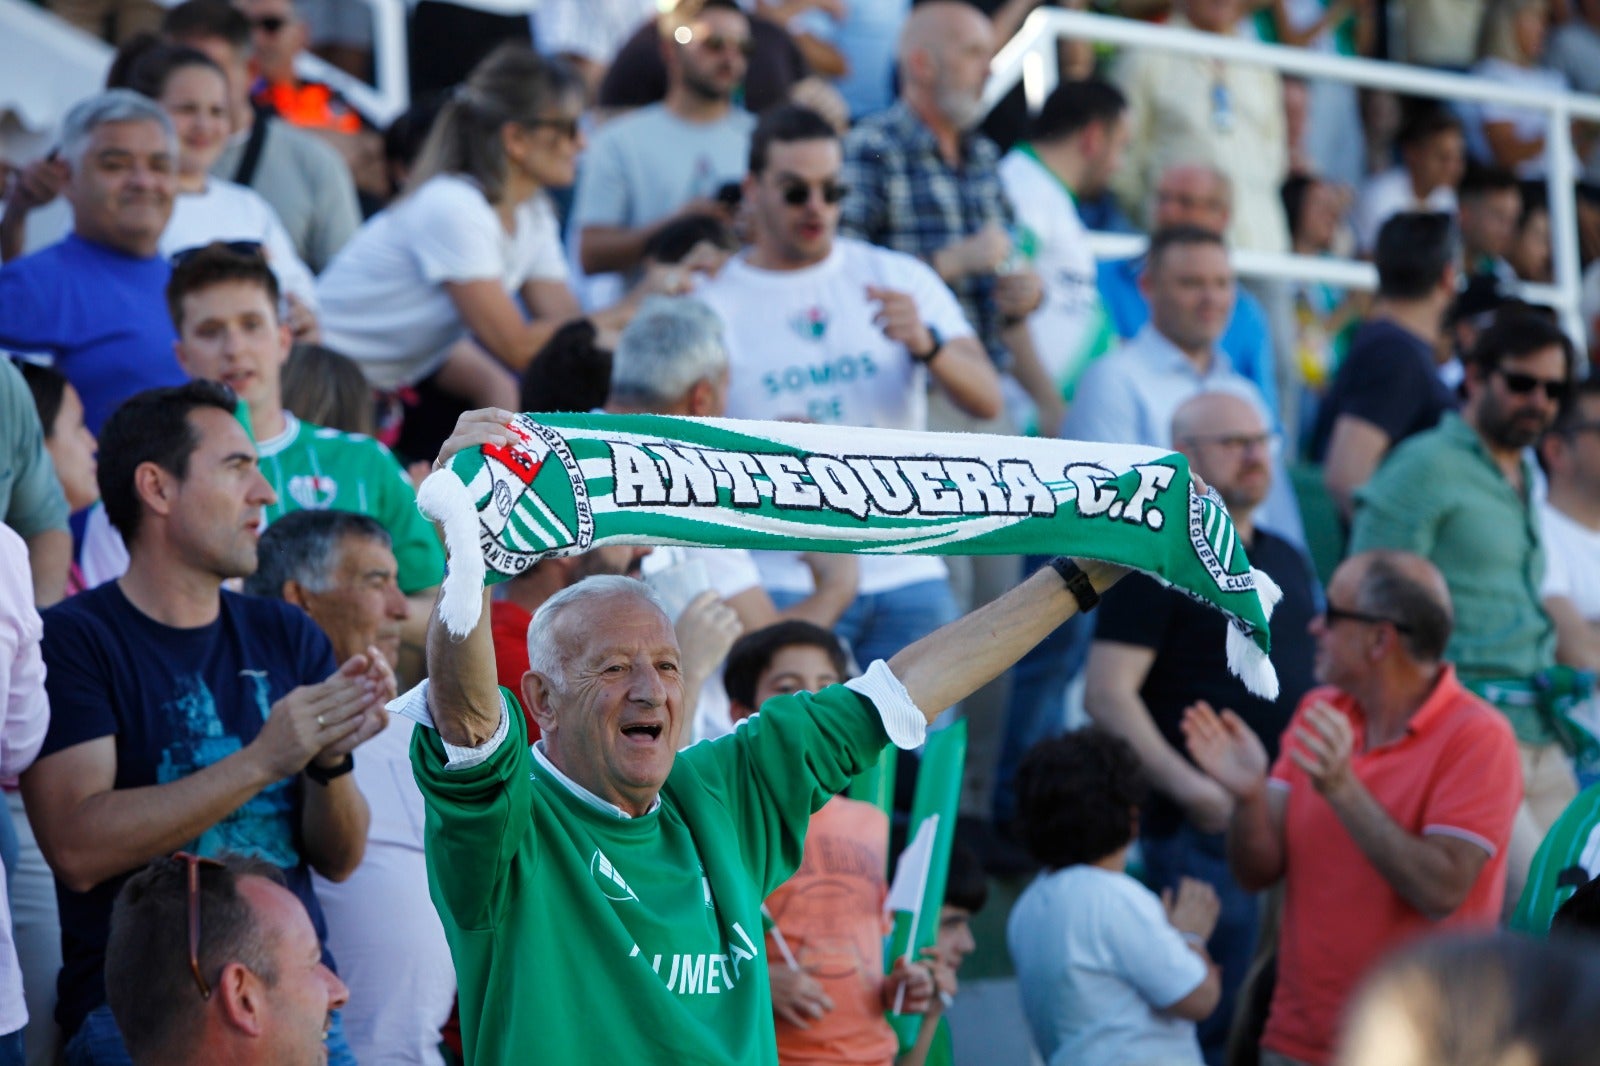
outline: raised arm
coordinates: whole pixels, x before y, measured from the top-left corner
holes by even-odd
[[[490,625],[490,595],[486,588],[477,626],[460,641],[453,637],[438,616],[437,607],[430,618],[427,636],[428,706],[441,740],[455,747],[478,747],[493,738],[502,717],[494,650]],[[461,414],[453,433],[442,447],[434,468],[439,469],[457,452],[476,446],[513,444],[513,437],[506,427],[514,413],[494,408]]]
[[[1268,788],[1268,760],[1265,748],[1248,726],[1230,709],[1218,715],[1206,702],[1200,701],[1186,709],[1181,727],[1191,756],[1200,767],[1232,795],[1235,805],[1226,836],[1230,868],[1242,887],[1252,892],[1265,888],[1284,877],[1284,792]]]
[[[930,724],[943,710],[963,699],[1005,671],[1058,626],[1079,611],[1077,601],[1055,570],[1046,566],[1006,594],[906,647],[887,663]],[[1123,566],[1092,560],[1078,560],[1096,592],[1103,592],[1128,572]]]

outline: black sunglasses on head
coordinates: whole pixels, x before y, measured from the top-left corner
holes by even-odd
[[[813,188],[819,189],[824,203],[831,206],[839,203],[849,195],[850,186],[832,181],[825,181],[816,187],[808,183],[796,182],[785,184],[781,194],[783,201],[790,206],[803,206],[810,201]]]

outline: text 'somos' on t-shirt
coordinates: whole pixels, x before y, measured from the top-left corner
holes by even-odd
[[[930,267],[910,255],[847,238],[837,238],[829,256],[813,266],[788,271],[760,270],[738,256],[696,293],[722,318],[729,357],[728,417],[767,420],[792,419],[832,425],[917,430],[927,429],[928,370],[912,359],[902,344],[888,339],[874,320],[880,305],[866,297],[868,285],[909,293],[925,323],[946,341],[974,333],[953,293]],[[933,556],[861,556],[860,592],[872,594],[946,576],[944,563]],[[761,553],[757,560],[768,589],[806,593],[813,587],[810,573],[793,553]]]
[[[178,629],[158,623],[132,605],[114,581],[69,598],[44,613],[43,648],[52,716],[41,758],[104,736],[116,739],[116,790],[175,783],[241,750],[258,736],[273,704],[299,686],[322,682],[336,670],[330,641],[301,610],[280,602],[221,592],[220,616],[207,626]],[[261,859],[283,869],[288,887],[302,900],[321,936],[324,923],[300,849],[301,781],[298,774],[267,787],[184,848],[213,858],[225,852]],[[80,893],[57,883],[63,954],[56,1018],[68,1036],[76,1031],[86,1014],[105,1001],[103,969],[112,903],[132,869]]]

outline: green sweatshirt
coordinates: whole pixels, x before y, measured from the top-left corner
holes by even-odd
[[[425,841],[430,888],[444,925],[458,974],[461,1027],[468,1064],[773,1064],[777,1062],[760,911],[762,901],[798,867],[809,816],[876,759],[889,740],[872,702],[838,685],[822,692],[774,698],[733,734],[680,752],[654,812],[630,819],[598,810],[573,793],[530,754],[523,717],[504,688],[511,735],[486,761],[470,768],[446,771],[443,745],[434,729],[415,729],[412,762],[427,805]]]

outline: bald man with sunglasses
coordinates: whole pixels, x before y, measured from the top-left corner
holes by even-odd
[[[754,242],[697,293],[722,318],[729,357],[728,416],[741,418],[797,420],[838,425],[927,430],[928,383],[936,385],[956,407],[977,418],[993,418],[1002,408],[999,378],[955,297],[930,266],[909,255],[838,235],[840,206],[848,191],[840,180],[843,158],[837,133],[819,114],[789,105],[766,112],[754,132],[742,197],[751,217]],[[944,562],[933,556],[862,556],[860,595],[839,623],[839,633],[850,640],[862,661],[888,656],[957,615]],[[794,553],[757,553],[763,580],[781,609],[813,593],[810,573]]]

